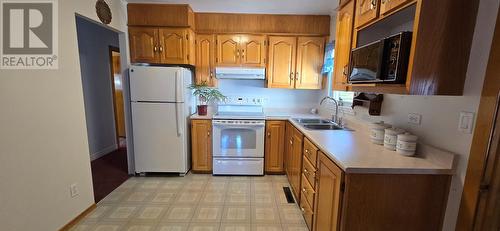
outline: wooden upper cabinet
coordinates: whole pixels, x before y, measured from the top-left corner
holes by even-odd
[[[216,86],[214,75],[215,49],[215,36],[210,34],[211,35],[204,35],[198,34],[196,38],[196,82],[199,83],[205,82],[212,86]]]
[[[241,64],[245,66],[249,66],[264,67],[266,60],[266,49],[265,45],[266,41],[266,36],[262,35],[240,35],[240,48]]]
[[[285,139],[285,135],[286,121],[266,121],[266,129],[265,152],[265,173],[284,173],[284,159]]]
[[[216,62],[218,66],[238,66],[261,67],[265,66],[266,52],[267,50],[265,46],[266,36],[252,35],[217,35],[217,53]]]
[[[408,3],[414,0],[381,0],[380,7],[380,14],[383,15],[390,13],[407,3]]]
[[[267,68],[267,76],[268,80],[267,85],[270,88],[294,88],[294,84],[296,49],[296,45],[297,41],[296,37],[291,37],[269,36],[269,60]]]
[[[159,29],[160,45],[160,51],[161,59],[162,63],[175,64],[179,64],[188,63],[188,59],[187,38],[188,38],[186,29],[181,29],[161,28]]]
[[[379,13],[380,0],[357,0],[356,2],[355,27],[357,28],[361,27],[374,20],[378,17]]]
[[[334,65],[333,88],[335,90],[346,90],[347,86],[347,78],[350,59],[350,55],[352,46],[353,26],[354,16],[354,1],[351,1],[348,3],[338,11],[336,26],[335,60]]]
[[[295,88],[300,89],[321,89],[322,79],[322,75],[321,71],[323,63],[324,55],[324,51],[325,37],[298,37],[297,53],[296,74],[295,78],[296,82],[295,84]]]
[[[192,149],[191,147],[192,159],[192,170],[202,172],[212,172],[212,146],[211,135],[212,127],[211,120],[191,120],[191,141]]]
[[[339,7],[341,7],[348,3],[348,2],[352,0],[339,0]]]
[[[129,27],[129,35],[130,55],[132,63],[159,63],[158,42],[158,30],[154,28]]]
[[[127,6],[127,12],[128,26],[144,26],[167,27],[189,27],[194,28],[195,18],[194,13],[190,6],[186,4],[151,4],[129,3]]]
[[[195,61],[194,33],[191,29],[173,28],[161,28],[139,27],[129,27],[130,50],[132,63],[149,63],[172,64],[189,64],[194,65]]]
[[[240,64],[240,58],[239,45],[240,37],[237,35],[217,35],[217,56],[216,61],[218,66],[235,66]]]
[[[335,231],[340,230],[340,223],[341,203],[343,195],[341,188],[343,181],[343,171],[330,160],[326,155],[319,151],[318,172],[319,176],[316,185],[315,209],[316,209],[315,215],[314,230],[321,231]]]

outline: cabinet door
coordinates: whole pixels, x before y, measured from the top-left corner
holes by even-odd
[[[267,86],[270,88],[294,88],[295,82],[294,77],[296,53],[296,37],[291,37],[269,36],[269,59],[267,71]]]
[[[285,150],[284,163],[285,172],[288,177],[288,178],[290,182],[291,171],[290,173],[291,167],[291,153],[293,144],[292,133],[293,126],[288,122],[286,123],[285,140]]]
[[[265,169],[266,173],[284,173],[284,161],[285,135],[285,121],[266,121],[266,130],[265,153]]]
[[[339,230],[340,220],[340,209],[342,197],[341,186],[343,182],[343,171],[338,167],[324,154],[320,152],[318,167],[318,178],[316,188],[315,208],[316,210],[315,215],[314,230],[321,231],[335,231]]]
[[[188,41],[187,29],[159,28],[160,48],[161,62],[164,64],[188,64],[188,44],[187,39]]]
[[[187,64],[194,65],[196,64],[196,35],[193,30],[189,29],[187,29]]]
[[[296,80],[295,87],[297,89],[321,89],[322,76],[321,71],[323,63],[324,55],[324,51],[325,37],[298,37],[296,71],[295,82]]]
[[[212,86],[216,86],[213,70],[214,72],[215,46],[215,35],[204,35],[198,34],[196,38],[196,82],[199,83],[205,82]]]
[[[212,150],[211,131],[212,129],[211,120],[192,120],[191,122],[192,130],[191,128],[192,146],[192,171],[208,172],[212,172]]]
[[[351,1],[338,11],[336,26],[336,32],[335,55],[334,69],[333,88],[335,90],[341,90],[345,91],[347,86],[348,68],[350,60],[350,56],[352,44],[353,27],[354,11],[354,1]]]
[[[217,54],[216,61],[218,66],[232,66],[239,65],[240,63],[239,37],[238,35],[217,35]]]
[[[384,15],[389,13],[397,9],[407,3],[413,0],[381,0],[380,10],[380,14]]]
[[[241,64],[244,66],[257,67],[265,67],[266,57],[266,52],[267,50],[265,44],[266,40],[266,36],[252,35],[240,35],[240,40]]]
[[[358,0],[356,2],[355,27],[357,28],[361,27],[374,20],[378,17],[379,11],[380,0]]]
[[[291,157],[292,158],[291,163],[292,167],[291,168],[292,181],[290,181],[296,200],[300,200],[301,175],[302,167],[302,152],[303,136],[300,132],[295,129],[294,130],[292,137],[293,143]]]
[[[158,63],[159,61],[158,33],[158,29],[154,28],[133,27],[129,27],[129,37],[130,51],[131,63]]]

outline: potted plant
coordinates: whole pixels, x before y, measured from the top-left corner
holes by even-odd
[[[203,82],[199,84],[192,84],[189,88],[189,89],[194,90],[193,95],[199,99],[197,107],[198,115],[207,115],[207,108],[209,103],[212,102],[217,102],[226,100],[227,97],[223,95],[220,91],[215,88],[209,87],[207,83]]]

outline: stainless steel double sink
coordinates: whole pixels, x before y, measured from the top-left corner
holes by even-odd
[[[353,131],[345,127],[343,127],[330,120],[325,119],[321,119],[301,118],[294,118],[293,120],[295,121],[305,128],[311,130],[344,130]]]

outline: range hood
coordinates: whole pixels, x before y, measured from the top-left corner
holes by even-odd
[[[255,79],[264,80],[265,78],[265,68],[253,68],[233,67],[216,67],[215,71],[216,75],[216,78],[221,79]]]

